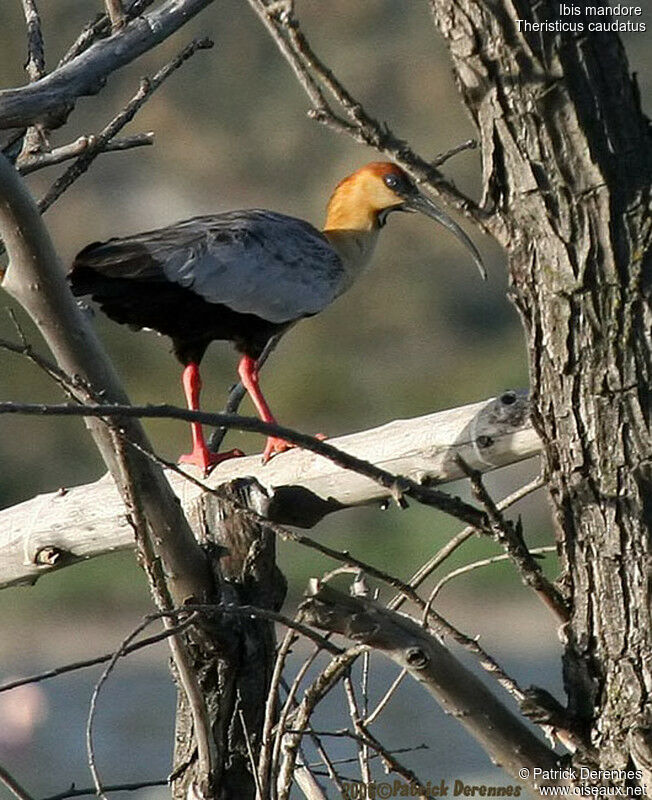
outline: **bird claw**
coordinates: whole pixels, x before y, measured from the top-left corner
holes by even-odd
[[[240,449],[234,449],[221,453],[215,453],[206,448],[196,447],[192,453],[179,456],[179,464],[190,464],[199,467],[203,472],[204,478],[217,465],[227,460],[234,458],[241,457],[245,455]]]
[[[292,449],[296,448],[296,445],[292,444],[281,438],[277,437],[268,437],[265,449],[261,460],[263,464],[268,463],[274,456]],[[321,441],[328,439],[326,435],[322,433],[315,434],[315,438]]]
[[[263,464],[267,464],[272,457],[288,450],[296,447],[296,446],[278,437],[268,437],[264,451],[261,459]]]

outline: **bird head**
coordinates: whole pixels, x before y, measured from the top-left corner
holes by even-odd
[[[483,278],[486,279],[486,271],[477,248],[456,222],[436,206],[427,196],[420,192],[415,183],[405,171],[391,162],[372,162],[361,168],[338,184],[329,202],[325,230],[348,230],[371,231],[376,230],[385,224],[390,213],[396,211],[419,212],[439,222],[456,236],[470,252]]]

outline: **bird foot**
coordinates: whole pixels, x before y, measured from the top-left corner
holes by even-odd
[[[272,457],[295,447],[296,446],[278,437],[268,437],[267,439],[265,448],[261,459],[263,464],[267,464]]]
[[[268,437],[262,459],[262,463],[265,464],[274,456],[291,449],[295,449],[296,445],[292,444],[281,438],[277,437]],[[327,438],[325,434],[319,433],[314,436],[321,441],[325,440]]]
[[[179,457],[179,464],[189,464],[194,465],[202,469],[204,476],[208,475],[212,468],[224,461],[234,458],[244,456],[244,453],[238,449],[234,449],[221,453],[215,453],[211,451],[206,447],[202,447],[196,446],[191,454],[184,454]]]

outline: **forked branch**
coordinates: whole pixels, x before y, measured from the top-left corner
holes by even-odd
[[[534,780],[524,780],[523,767],[528,768],[533,776],[535,768],[554,770],[558,764],[558,756],[531,733],[520,720],[496,698],[476,676],[466,670],[437,639],[406,616],[390,611],[371,599],[345,595],[329,586],[315,583],[302,607],[305,619],[319,628],[344,635],[359,646],[363,644],[381,651],[410,673],[448,712],[456,716],[493,759],[518,781],[527,782],[533,790],[537,788]]]

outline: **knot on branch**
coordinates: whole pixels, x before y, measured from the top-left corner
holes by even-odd
[[[405,661],[409,668],[418,670],[423,669],[430,663],[430,657],[419,647],[410,647],[405,652]]]
[[[48,545],[39,549],[35,554],[33,560],[34,564],[42,566],[61,566],[66,557],[72,560],[76,560],[72,553],[62,548],[52,545]]]

